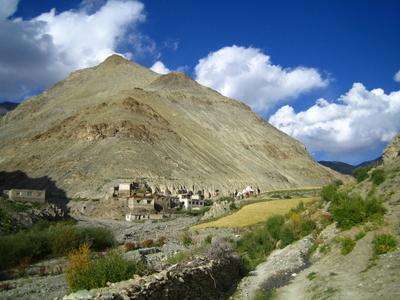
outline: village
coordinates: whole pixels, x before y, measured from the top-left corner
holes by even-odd
[[[260,189],[247,186],[241,191],[236,191],[224,194],[217,189],[212,192],[201,189],[196,190],[194,184],[191,190],[185,186],[174,187],[170,189],[167,187],[163,189],[156,186],[151,187],[144,178],[141,178],[130,181],[125,181],[115,185],[109,193],[106,198],[115,201],[122,203],[126,215],[120,217],[129,222],[137,220],[158,220],[167,218],[176,213],[182,211],[198,211],[212,205],[214,201],[222,197],[227,196],[237,200],[241,199],[248,198],[254,195],[260,195]],[[2,191],[2,195],[12,201],[44,204],[50,201],[46,195],[46,190],[32,189],[21,189],[14,188]]]

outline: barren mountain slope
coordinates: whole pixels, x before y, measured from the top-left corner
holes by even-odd
[[[241,102],[224,97],[218,93],[197,83],[181,73],[171,73],[167,75],[160,75],[114,54],[98,66],[74,72],[66,79],[58,83],[47,91],[26,101],[0,120],[0,170],[9,171],[22,170],[32,177],[48,175],[71,197],[101,197],[118,181],[138,177],[146,177],[154,184],[165,186],[195,185],[199,188],[229,190],[239,189],[248,184],[259,185],[261,189],[321,185],[339,175],[316,163],[309,155],[303,145],[276,129],[260,118]]]

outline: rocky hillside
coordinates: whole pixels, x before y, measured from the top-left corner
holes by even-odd
[[[223,191],[241,189],[247,184],[258,185],[262,189],[321,185],[333,179],[338,174],[316,163],[302,144],[281,132],[259,117],[241,102],[225,97],[210,89],[200,85],[182,73],[173,73],[161,75],[114,54],[98,66],[74,72],[67,78],[41,94],[27,100],[0,120],[0,170],[10,172],[21,170],[31,177],[48,176],[71,197],[81,197],[94,198],[103,196],[118,181],[144,176],[152,183],[161,187],[187,185],[210,190],[219,189]]]

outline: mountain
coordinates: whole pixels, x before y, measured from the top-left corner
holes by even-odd
[[[353,165],[338,161],[318,161],[318,163],[323,165],[331,169],[343,174],[351,175],[353,172],[355,168]]]
[[[7,102],[1,102],[0,105],[0,116],[2,116],[6,114],[8,112],[14,109],[18,106],[18,103],[11,102]]]
[[[114,54],[97,66],[77,71],[48,90],[23,102],[14,110],[0,120],[0,170],[8,172],[19,170],[31,177],[47,176],[70,197],[95,198],[105,196],[117,182],[143,177],[153,185],[173,187],[186,186],[213,191],[217,189],[227,191],[239,190],[250,184],[264,189],[322,185],[340,175],[318,164],[310,157],[304,145],[278,130],[262,119],[243,103],[223,96],[217,92],[201,85],[180,72],[161,75]]]
[[[323,165],[342,174],[348,175],[352,175],[354,171],[358,168],[365,167],[373,167],[377,166],[382,163],[382,156],[375,159],[363,162],[357,165],[353,165],[338,161],[318,161],[318,163]]]

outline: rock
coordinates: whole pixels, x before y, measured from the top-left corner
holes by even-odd
[[[63,300],[88,300],[93,298],[93,294],[89,291],[85,290],[80,290],[80,291],[73,293],[69,295],[63,297]]]

